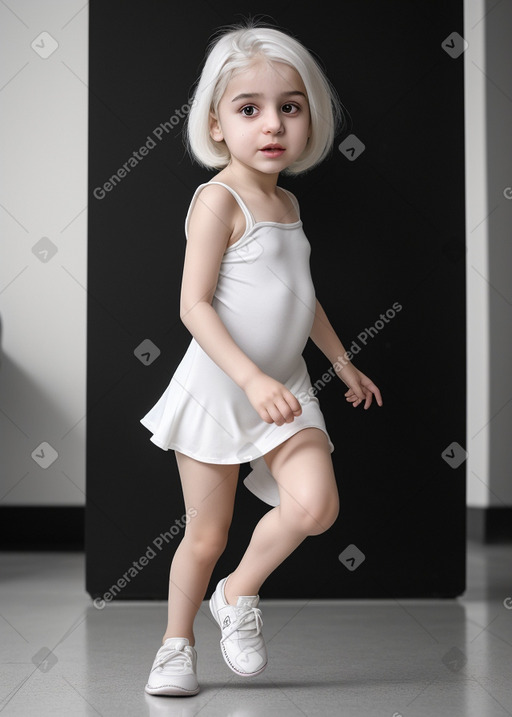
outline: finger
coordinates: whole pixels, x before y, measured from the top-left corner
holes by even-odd
[[[360,389],[359,393],[356,389],[349,389],[351,390],[347,391],[345,395],[354,398],[358,398],[360,399],[364,398],[364,394]]]
[[[380,391],[376,386],[374,392],[376,399],[376,400],[379,406],[383,406],[383,402]]]
[[[263,421],[270,424],[274,423],[274,421],[267,409],[264,406],[259,412],[259,414]]]
[[[302,412],[302,408],[298,402],[293,401],[293,406],[298,405],[298,409],[292,407],[291,402],[286,400],[286,397],[282,397],[276,400],[275,404],[278,409],[286,422],[289,423],[293,422],[294,418]],[[294,398],[292,393],[290,396]]]
[[[284,399],[294,415],[299,415],[302,413],[302,407],[300,403],[293,393],[286,389],[283,394]]]
[[[358,396],[357,404],[356,404],[357,406],[366,401],[366,395],[364,391],[362,396]]]
[[[279,426],[283,425],[285,422],[285,418],[282,413],[276,405],[273,403],[266,406],[267,411],[272,418],[272,422]]]
[[[380,391],[376,385],[372,382],[367,383],[367,388],[375,395],[378,405],[382,406],[384,404],[383,403]]]

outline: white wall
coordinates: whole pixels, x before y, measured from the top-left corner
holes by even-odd
[[[490,342],[490,379],[489,504],[494,505],[512,505],[512,41],[512,3],[505,2],[502,8],[497,7],[487,14],[486,32],[487,40],[486,60],[487,88],[487,141],[489,233],[488,239]]]
[[[0,155],[3,169],[0,196],[0,323],[0,505],[83,505],[85,501],[85,434],[87,235],[87,140],[88,6],[81,0],[8,0],[0,5],[0,35],[2,58],[0,69]],[[469,45],[463,56],[465,72],[468,382],[468,422],[467,435],[468,505],[512,505],[512,483],[510,476],[512,433],[512,297],[510,233],[512,202],[503,192],[512,185],[510,46],[512,4],[498,2],[487,8],[484,0],[465,0],[464,36]],[[59,47],[45,60],[30,45],[45,30],[56,40]],[[45,469],[30,456],[45,441],[58,453],[58,458]],[[32,249],[45,236],[56,246],[57,253],[44,264]],[[492,75],[487,67],[485,34],[493,36]],[[36,43],[40,52],[51,47],[44,39]]]
[[[508,3],[490,3],[483,0],[466,0],[464,35],[469,45],[464,54],[465,66],[465,129],[466,163],[467,312],[468,352],[467,394],[468,399],[467,445],[468,505],[476,507],[512,505],[512,209],[512,45],[512,5]]]
[[[88,72],[88,7],[83,0],[8,0],[0,5],[0,155],[2,170],[0,197],[0,320],[1,324],[0,373],[0,505],[83,505],[85,501],[85,414],[87,243],[87,94]],[[58,459],[45,469],[30,456],[42,442],[48,442],[58,454]],[[44,262],[33,251],[45,236],[56,248],[56,253]],[[37,39],[35,51],[30,45],[43,31],[49,33],[59,45],[45,60],[40,56],[52,48],[50,38]],[[43,449],[45,458],[37,461],[48,460],[50,449]]]

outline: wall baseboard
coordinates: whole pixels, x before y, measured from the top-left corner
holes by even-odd
[[[85,547],[84,533],[85,517],[85,506],[1,506],[0,511],[0,551],[83,551]]]
[[[467,507],[467,538],[484,543],[512,542],[512,506],[504,507]]]

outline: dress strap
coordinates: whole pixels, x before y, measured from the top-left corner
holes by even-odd
[[[299,220],[300,220],[300,209],[298,201],[294,194],[290,191],[284,188],[279,186],[279,190],[280,189],[285,192],[285,194],[289,197],[296,212]]]
[[[188,240],[188,223],[194,205],[201,190],[206,186],[213,184],[217,184],[226,188],[236,200],[243,212],[246,220],[246,229],[243,236],[254,226],[255,222],[254,217],[238,193],[228,185],[218,181],[210,181],[199,185],[194,194],[187,213],[185,221],[185,233]]]
[[[225,187],[234,197],[241,208],[247,221],[248,229],[254,225],[255,223],[254,217],[239,194],[232,188],[228,185],[224,183],[217,181],[212,180],[206,184],[218,184]]]

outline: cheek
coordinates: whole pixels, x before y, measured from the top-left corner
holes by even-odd
[[[310,123],[309,118],[307,118],[302,122],[300,123],[300,127],[297,127],[297,134],[303,135],[306,141],[307,139],[311,133],[311,127]]]

